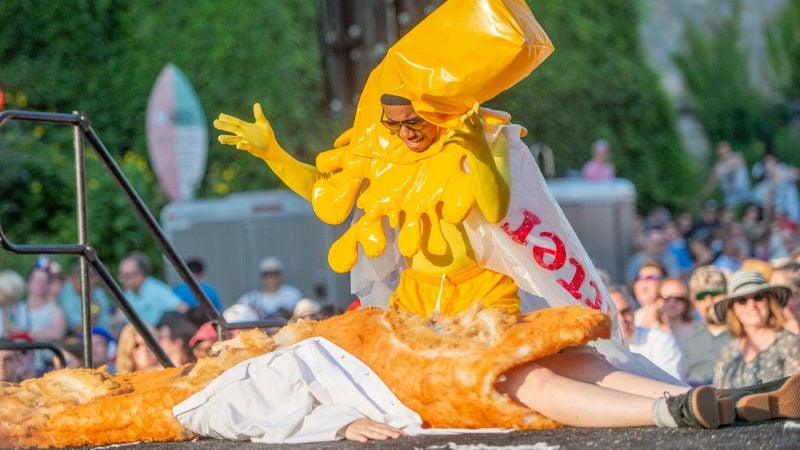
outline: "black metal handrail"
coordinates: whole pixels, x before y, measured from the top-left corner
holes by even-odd
[[[9,342],[0,342],[0,350],[24,351],[29,350],[36,350],[43,349],[52,351],[61,364],[61,368],[66,368],[67,366],[66,360],[63,349],[54,343],[35,341],[37,342],[19,342],[11,341]]]
[[[76,210],[78,226],[78,244],[47,244],[39,245],[17,244],[10,241],[4,233],[0,221],[0,246],[10,252],[20,254],[71,254],[80,256],[80,263],[83,336],[91,336],[89,276],[88,265],[91,265],[128,319],[132,323],[163,366],[172,367],[172,363],[157,340],[132,307],[114,278],[100,259],[94,248],[88,241],[87,210],[85,184],[85,163],[84,138],[89,141],[96,155],[122,191],[163,253],[189,288],[221,337],[226,329],[240,327],[240,325],[228,324],[200,287],[198,282],[167,238],[154,217],[119,167],[108,150],[91,127],[89,117],[79,112],[69,114],[14,110],[0,111],[0,128],[12,120],[66,124],[73,125],[76,180]],[[92,368],[91,353],[91,339],[83,339],[84,351],[84,365]],[[272,325],[266,322],[257,324],[262,327]]]

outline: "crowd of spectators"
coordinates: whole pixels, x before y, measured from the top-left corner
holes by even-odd
[[[53,369],[84,367],[84,352],[79,265],[68,272],[63,272],[60,264],[45,257],[39,257],[25,279],[17,272],[10,270],[0,271],[0,381],[17,382],[39,376]],[[148,258],[140,252],[132,252],[119,263],[118,280],[131,307],[142,320],[169,360],[177,366],[192,362],[212,354],[212,346],[217,340],[236,337],[243,329],[233,327],[221,337],[185,282],[171,286],[152,275]],[[271,334],[285,324],[306,320],[317,320],[342,312],[334,305],[323,305],[311,298],[303,298],[300,289],[282,284],[283,263],[273,256],[262,259],[258,267],[262,285],[247,292],[227,308],[214,287],[205,281],[203,262],[195,258],[186,263],[211,303],[229,324],[255,323]],[[110,373],[153,370],[162,366],[155,353],[98,281],[92,272],[89,278],[92,360],[94,368],[104,367]],[[64,363],[50,349],[3,349],[21,343],[41,343],[54,344],[63,351]]]
[[[610,293],[632,351],[640,353],[677,378],[693,385],[710,384],[725,388],[763,382],[800,372],[800,339],[798,325],[800,314],[800,231],[796,222],[776,206],[767,216],[758,204],[738,204],[729,198],[730,204],[722,209],[713,201],[708,201],[696,219],[683,213],[675,217],[665,208],[655,208],[650,215],[640,220],[636,239],[638,250],[629,260],[622,280],[611,280]],[[744,195],[740,186],[736,199]]]

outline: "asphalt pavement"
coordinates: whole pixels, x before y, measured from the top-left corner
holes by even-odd
[[[135,449],[160,450],[164,449],[211,450],[236,448],[247,449],[288,449],[292,450],[325,449],[369,450],[374,449],[465,450],[522,450],[527,449],[548,450],[595,449],[721,449],[729,450],[746,449],[800,449],[800,420],[775,420],[766,422],[728,426],[716,430],[641,428],[599,429],[563,428],[553,430],[481,434],[409,436],[389,441],[372,441],[365,444],[345,441],[304,444],[264,444],[206,439],[174,443],[140,443],[98,447],[94,448],[120,450]]]

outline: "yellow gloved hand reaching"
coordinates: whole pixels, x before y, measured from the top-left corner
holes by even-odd
[[[315,167],[298,161],[284,150],[278,143],[273,130],[269,122],[266,118],[259,103],[255,103],[253,107],[255,122],[251,123],[223,113],[213,123],[214,127],[221,131],[232,133],[232,135],[220,135],[217,140],[224,145],[234,145],[237,149],[244,150],[266,162],[273,171],[287,186],[309,201],[313,185],[319,174]]]
[[[247,151],[255,156],[265,160],[276,160],[276,157],[280,158],[282,151],[274,151],[277,149],[282,150],[276,139],[272,128],[265,116],[260,103],[255,103],[253,107],[255,122],[250,123],[230,115],[221,113],[218,119],[213,122],[214,127],[221,131],[232,133],[232,135],[220,135],[217,140],[223,144],[234,146],[238,149]]]

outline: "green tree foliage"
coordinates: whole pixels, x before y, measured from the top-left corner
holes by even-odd
[[[776,80],[775,86],[777,91],[781,93],[784,98],[794,100],[800,99],[800,0],[789,0],[786,6],[776,17],[773,22],[765,25],[770,61]]]
[[[784,120],[776,133],[775,141],[778,154],[780,158],[796,166],[800,164],[800,132],[795,125],[787,124],[800,107],[800,0],[790,0],[782,11],[776,15],[775,19],[765,25],[769,53],[775,91],[780,95],[779,103],[776,108],[779,118]]]
[[[636,186],[639,209],[644,213],[656,205],[666,205],[674,209],[686,208],[689,194],[697,188],[695,169],[685,152],[676,131],[674,114],[654,72],[648,67],[638,34],[640,13],[638,1],[592,2],[566,2],[554,0],[531,0],[529,4],[534,14],[553,42],[556,50],[533,74],[493,102],[497,108],[510,111],[515,121],[527,127],[530,134],[529,140],[547,144],[554,149],[557,171],[562,174],[568,169],[579,169],[590,156],[590,145],[595,139],[606,138],[611,142],[613,158],[619,176],[630,179]]]
[[[745,154],[750,161],[757,159],[762,148],[756,143],[769,141],[774,132],[773,126],[769,119],[765,100],[751,82],[748,70],[749,54],[743,46],[741,35],[741,5],[738,0],[718,6],[721,13],[707,23],[698,24],[687,18],[685,22],[685,48],[673,57],[686,81],[691,100],[697,115],[712,141],[727,140],[736,148],[745,150]],[[731,10],[725,14],[725,6],[729,6]]]
[[[189,77],[203,104],[209,125],[220,111],[244,117],[252,115],[252,102],[261,101],[285,147],[309,161],[314,157],[307,148],[322,149],[330,143],[343,122],[326,118],[321,109],[322,78],[314,2],[302,1],[251,3],[212,0],[163,2],[145,0],[132,2],[114,0],[74,1],[44,0],[35,2],[0,2],[0,22],[15,25],[0,27],[0,77],[7,92],[7,108],[65,112],[83,110],[92,120],[92,125],[156,215],[165,202],[147,163],[144,127],[148,97],[157,76],[167,63],[175,63]],[[73,161],[69,131],[63,139],[50,139],[50,133],[36,133],[7,126],[0,130],[4,163],[0,168],[4,211],[19,211],[19,216],[2,216],[3,223],[18,242],[75,241]],[[97,191],[89,194],[91,229],[100,245],[101,257],[112,265],[131,249],[143,249],[156,256],[155,246],[132,214],[122,214],[126,202],[104,173],[96,172]],[[222,195],[232,191],[277,187],[278,181],[264,164],[247,154],[217,143],[212,131],[207,172],[199,196]],[[15,152],[14,164],[4,162],[8,152]]]

